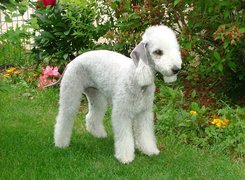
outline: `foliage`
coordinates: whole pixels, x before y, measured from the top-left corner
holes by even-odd
[[[29,61],[31,57],[30,53],[27,53],[26,45],[30,43],[29,41],[30,39],[30,34],[28,31],[28,27],[25,25],[18,26],[18,24],[16,28],[11,27],[4,33],[0,35],[0,63],[2,66],[17,65],[23,65],[31,62],[29,62]],[[24,14],[27,10],[33,4],[26,0],[6,0],[1,2],[0,3],[0,9],[3,14],[5,18],[5,22],[8,23],[12,22],[14,18],[21,16],[25,15]],[[0,23],[0,29],[1,27],[2,23],[1,25]]]
[[[50,62],[55,62],[59,64],[65,61],[74,59],[74,57],[81,53],[96,47],[96,42],[107,30],[108,23],[106,22],[102,23],[94,20],[98,19],[96,12],[96,4],[92,1],[71,1],[73,2],[60,1],[55,7],[48,6],[45,8],[41,8],[37,9],[31,20],[30,24],[35,30],[35,35],[34,37],[36,46],[32,51],[39,54],[39,61],[43,61],[46,57]]]
[[[148,26],[153,25],[160,24],[162,23],[167,24],[167,19],[162,16],[166,11],[166,7],[160,0],[150,1],[137,1],[137,3],[131,3],[133,2],[128,0],[126,1],[114,1],[106,0],[107,4],[111,6],[115,13],[112,15],[116,17],[114,24],[114,29],[108,32],[106,38],[110,39],[113,45],[113,49],[124,54],[128,55],[134,47],[140,40],[142,33]]]
[[[237,49],[241,47],[245,29],[243,23],[243,14],[242,2],[238,0],[232,1],[217,2],[215,1],[197,1],[193,2],[188,0],[181,1],[179,0],[163,2],[159,0],[149,1],[148,0],[132,1],[126,0],[128,1],[108,1],[107,3],[114,9],[117,20],[116,20],[115,25],[118,31],[114,32],[116,35],[116,43],[125,43],[124,47],[130,44],[135,44],[135,42],[139,41],[140,35],[144,30],[147,27],[151,25],[164,24],[173,28],[179,35],[179,39],[182,45],[183,57],[187,60],[191,61],[193,58],[193,52],[195,56],[202,55],[204,60],[209,60],[212,66],[223,75],[225,67],[235,71],[239,65],[233,58]],[[239,78],[241,79],[244,75],[240,73]],[[210,73],[211,70],[205,73]]]
[[[178,2],[173,10],[183,10],[182,16],[186,16],[187,23],[182,28],[180,38],[184,54],[184,60],[187,62],[188,74],[193,74],[186,76],[190,79],[206,78],[208,76],[217,76],[212,80],[215,82],[219,81],[218,86],[221,90],[227,94],[228,92],[233,93],[234,100],[244,97],[244,83],[245,79],[244,64],[244,18],[243,16],[244,12],[243,3],[238,0],[233,1],[224,1],[220,2],[216,1],[195,1],[195,3],[191,4],[187,1],[178,1]],[[192,10],[187,11],[190,6]]]
[[[221,88],[222,91],[236,92],[234,88],[241,92],[237,98],[243,97],[245,91],[243,87],[245,79],[244,55],[244,15],[244,4],[241,0],[227,1],[205,1],[199,0],[194,2],[189,0],[184,0],[166,1],[156,0],[152,1],[146,0],[130,1],[132,0],[120,1],[122,0],[114,1],[107,0],[106,2],[110,5],[115,12],[115,29],[107,34],[107,38],[112,39],[113,49],[127,55],[140,40],[143,31],[150,25],[164,24],[173,28],[177,32],[180,43],[185,69],[182,74],[190,80],[196,81],[200,79],[213,76],[211,84],[215,84],[219,80],[219,84],[227,88]]]
[[[18,66],[30,63],[31,56],[30,53],[28,54],[25,46],[29,43],[30,38],[30,34],[27,30],[25,26],[24,25],[21,27],[13,28],[9,28],[4,34],[0,35],[0,64],[3,65],[18,65]]]
[[[200,106],[198,102],[193,102],[189,103],[184,97],[182,90],[179,88],[173,89],[169,87],[161,86],[157,95],[155,108],[157,121],[157,131],[162,134],[166,135],[173,134],[182,142],[195,145],[202,148],[208,149],[217,153],[226,153],[231,154],[237,157],[245,157],[244,144],[245,146],[245,113],[245,108],[238,107],[232,108],[226,105],[219,109],[213,109],[212,107]],[[193,97],[196,95],[193,93]],[[187,107],[186,104],[190,104]]]
[[[33,87],[37,87],[38,74],[40,74],[39,70],[38,70],[33,67],[20,67],[22,68],[16,67],[10,67],[6,69],[3,69],[0,73],[0,78],[3,83],[3,84],[7,84],[12,85],[21,84],[23,87],[28,88]]]
[[[25,13],[29,6],[29,4],[28,0],[2,0],[4,1],[0,2],[0,9],[3,13],[5,16],[5,21],[8,22],[12,22],[12,18],[15,17],[23,15]]]

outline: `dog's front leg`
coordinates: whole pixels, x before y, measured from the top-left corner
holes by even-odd
[[[154,126],[153,121],[154,117],[153,113],[151,109],[148,110],[137,115],[135,119],[134,118],[134,122],[133,127],[134,125],[135,140],[136,148],[138,149],[145,154],[150,156],[159,154],[160,151],[158,149],[156,143],[156,139],[154,133]]]
[[[119,110],[118,108],[116,111],[114,106],[114,110],[112,112],[112,123],[114,132],[115,150],[115,157],[121,162],[125,164],[127,164],[133,161],[135,156],[134,153],[134,142],[132,128],[132,120],[127,115],[127,113],[128,112]]]

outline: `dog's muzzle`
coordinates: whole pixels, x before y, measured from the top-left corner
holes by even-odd
[[[180,67],[179,69],[176,65],[174,65],[171,70],[174,75],[176,74],[180,71]]]

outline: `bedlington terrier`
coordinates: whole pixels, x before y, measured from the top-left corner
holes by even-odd
[[[140,43],[132,51],[129,58],[119,53],[105,50],[98,50],[87,52],[79,56],[69,63],[61,80],[59,110],[54,134],[55,146],[63,148],[69,146],[71,137],[73,124],[75,116],[79,109],[82,94],[86,95],[89,105],[89,111],[86,117],[86,128],[94,137],[103,138],[107,136],[103,123],[103,119],[107,105],[107,101],[112,107],[112,124],[114,135],[115,156],[121,163],[129,163],[133,161],[135,157],[134,152],[136,148],[145,154],[150,156],[159,154],[154,133],[153,114],[153,102],[155,89],[154,78],[155,73],[158,72],[164,76],[165,81],[175,81],[177,73],[181,68],[182,61],[177,40],[174,32],[169,28],[163,25],[150,27],[146,30]]]

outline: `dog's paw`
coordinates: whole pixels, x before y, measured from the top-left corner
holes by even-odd
[[[136,146],[136,148],[142,152],[144,154],[148,155],[149,156],[158,155],[160,152],[158,148],[156,147],[152,148],[148,148]]]
[[[104,128],[105,127],[95,127],[97,128],[93,127],[92,127],[88,125],[86,125],[86,127],[87,131],[95,137],[100,138],[106,138],[107,136],[107,134]]]
[[[135,156],[134,154],[128,155],[122,154],[119,154],[115,155],[116,159],[122,163],[124,164],[128,164],[132,162],[134,160]]]
[[[103,131],[92,131],[88,130],[94,137],[101,138],[106,138],[107,136],[107,134],[105,130]]]
[[[55,141],[55,147],[61,148],[65,148],[69,146],[69,142],[59,141]]]
[[[146,151],[143,151],[143,153],[149,156],[158,155],[160,153],[159,149],[156,148],[156,149],[149,151],[150,150]]]
[[[70,142],[70,139],[65,137],[56,136],[54,139],[55,148],[56,147],[61,148],[65,148],[69,146]]]

